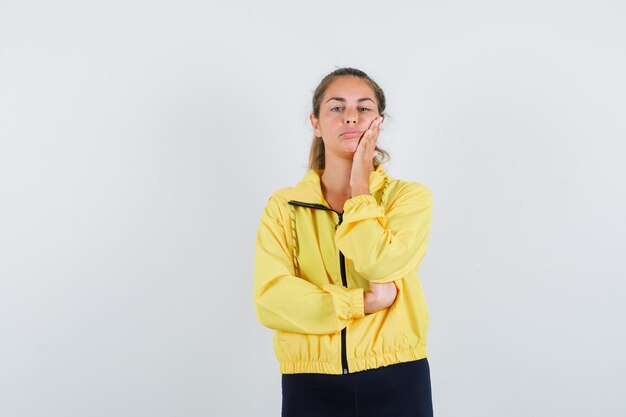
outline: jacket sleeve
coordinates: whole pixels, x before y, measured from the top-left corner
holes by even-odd
[[[295,276],[292,254],[286,234],[291,226],[281,214],[281,210],[275,198],[270,197],[262,215],[256,236],[254,262],[254,300],[258,320],[263,325],[272,329],[307,334],[333,334],[341,331],[354,319],[364,317],[363,288],[355,288],[351,289],[329,283],[319,287],[304,279]]]
[[[346,200],[344,207],[343,220],[336,230],[335,243],[345,256],[353,262],[356,270],[368,281],[382,283],[394,281],[402,278],[419,265],[425,254],[429,238],[432,210],[432,192],[425,186],[415,182],[407,182],[386,213],[372,195],[358,195]]]

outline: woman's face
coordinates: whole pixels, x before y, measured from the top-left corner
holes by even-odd
[[[341,156],[352,158],[360,138],[369,127],[372,122],[379,114],[375,94],[366,81],[354,76],[342,76],[334,80],[328,87],[320,104],[319,119],[311,113],[310,118],[316,137],[322,137],[326,153],[334,153]]]

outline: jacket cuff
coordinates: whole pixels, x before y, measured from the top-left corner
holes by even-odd
[[[355,206],[366,204],[373,204],[377,205],[376,199],[370,194],[362,194],[351,197],[344,202],[344,210],[351,209]]]
[[[338,285],[328,283],[323,285],[322,289],[330,293],[337,311],[338,318],[342,320],[349,320],[364,317],[364,311],[363,288],[348,288]]]
[[[385,211],[383,206],[379,205],[377,200],[372,195],[364,194],[363,195],[359,195],[349,198],[344,204],[344,215],[343,220],[348,223],[373,218],[385,218]]]
[[[356,288],[351,290],[352,301],[350,311],[351,309],[351,316],[356,319],[364,317],[364,288]]]

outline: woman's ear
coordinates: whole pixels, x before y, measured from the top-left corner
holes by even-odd
[[[319,121],[312,112],[310,115],[310,121],[314,131],[315,136],[317,137],[321,137],[321,133],[319,129]]]

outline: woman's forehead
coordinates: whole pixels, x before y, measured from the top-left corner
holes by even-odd
[[[375,102],[375,96],[373,91],[367,82],[355,77],[340,77],[329,85],[324,95],[323,104],[333,99],[341,101],[358,102]]]

